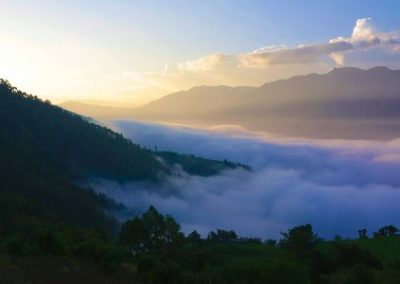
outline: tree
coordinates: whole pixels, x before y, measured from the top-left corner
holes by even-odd
[[[214,242],[218,241],[218,237],[216,233],[214,231],[210,231],[207,236],[207,240],[213,242]]]
[[[232,230],[228,231],[220,229],[217,229],[217,232],[211,231],[209,233],[207,237],[207,240],[215,242],[226,242],[230,241],[237,240],[238,237],[236,233]]]
[[[142,220],[136,217],[135,218],[126,222],[122,225],[119,237],[119,240],[121,244],[129,247],[137,251],[138,251],[145,246],[147,246],[149,241],[149,233],[147,228]]]
[[[164,229],[165,229],[164,224],[164,217],[152,206],[150,206],[148,210],[143,214],[143,222],[148,231],[149,235],[149,241],[150,247],[155,248],[157,248],[161,246],[163,241]]]
[[[400,230],[396,227],[392,225],[388,225],[383,227],[382,227],[376,232],[374,234],[375,237],[380,237],[395,236],[399,231]]]
[[[178,237],[180,233],[181,228],[180,226],[175,220],[172,216],[168,215],[165,217],[164,224],[164,236],[167,243],[171,243],[175,241]]]
[[[389,236],[395,236],[399,231],[400,230],[396,227],[392,225],[388,225],[390,226],[387,226],[387,232]]]
[[[219,229],[217,231],[217,237],[219,241],[225,242],[235,240],[237,239],[237,234],[232,230],[228,231]]]
[[[291,229],[286,233],[281,233],[284,238],[281,240],[280,245],[285,248],[292,250],[300,254],[302,254],[313,249],[317,242],[318,238],[316,234],[314,234],[312,227],[309,223],[305,225],[298,226]]]
[[[193,231],[189,234],[187,238],[190,243],[195,244],[199,243],[201,241],[201,237],[199,233],[195,230]]]
[[[367,233],[367,229],[363,228],[364,229],[360,229],[358,232],[360,240],[361,239],[366,239],[368,238]]]

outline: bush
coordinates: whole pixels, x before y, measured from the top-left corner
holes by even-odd
[[[373,284],[378,283],[377,280],[375,273],[369,268],[366,266],[360,264],[356,264],[350,272],[349,276],[347,278],[344,283],[347,284]]]

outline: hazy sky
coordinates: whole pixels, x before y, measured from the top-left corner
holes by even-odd
[[[200,1],[168,0],[59,1],[55,0],[39,1],[0,0],[0,77],[7,79],[23,90],[57,102],[70,99],[142,102],[169,92],[198,85],[259,85],[264,82],[310,72],[324,72],[335,66],[351,65],[365,67],[376,65],[387,65],[393,68],[400,68],[400,1],[268,1],[204,0]]]

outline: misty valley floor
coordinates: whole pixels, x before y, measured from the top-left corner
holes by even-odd
[[[171,214],[177,218],[186,232],[196,229],[205,234],[212,229],[221,228],[233,229],[243,235],[263,237],[279,237],[279,232],[298,224],[311,223],[322,236],[332,238],[337,234],[345,236],[356,236],[358,228],[365,227],[371,232],[384,224],[396,224],[400,209],[397,204],[400,197],[400,178],[398,174],[400,143],[396,140],[386,142],[354,140],[331,140],[288,138],[250,132],[230,128],[213,130],[126,121],[113,121],[114,128],[120,131],[126,136],[148,147],[194,154],[213,159],[228,159],[252,166],[251,172],[239,169],[226,171],[220,175],[208,177],[201,177],[194,175],[183,175],[170,177],[158,188],[138,183],[117,183],[110,180],[91,180],[89,184],[99,191],[107,194],[131,208],[143,211],[150,205],[155,205],[161,212]]]

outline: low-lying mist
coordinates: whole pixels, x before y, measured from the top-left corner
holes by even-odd
[[[385,224],[399,225],[398,218],[400,211],[400,177],[398,170],[400,163],[400,141],[393,140],[388,142],[293,139],[284,138],[258,133],[253,133],[231,127],[205,130],[128,121],[113,121],[113,127],[137,143],[160,150],[170,150],[182,153],[189,153],[213,159],[226,159],[250,165],[253,170],[247,171],[243,169],[229,170],[212,177],[192,176],[182,172],[167,178],[161,186],[148,183],[129,183],[121,184],[111,180],[93,179],[89,184],[96,190],[104,193],[124,204],[134,212],[145,211],[149,205],[153,205],[164,214],[171,214],[180,222],[185,232],[196,229],[204,235],[209,231],[219,228],[235,230],[239,235],[267,238],[280,236],[279,232],[300,224],[311,223],[319,234],[324,237],[332,237],[337,234],[344,236],[355,236],[359,228],[367,228],[370,232]]]

